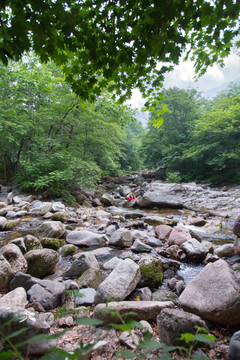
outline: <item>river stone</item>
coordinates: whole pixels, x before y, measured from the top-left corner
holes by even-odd
[[[106,193],[102,195],[100,199],[100,200],[104,205],[108,206],[112,206],[114,205],[114,201],[111,195],[110,195]]]
[[[153,250],[151,246],[148,245],[137,239],[137,241],[136,239],[131,247],[131,250],[135,252],[151,252]]]
[[[12,279],[9,285],[9,290],[13,290],[19,287],[22,287],[27,291],[35,284],[43,280],[41,280],[35,277],[32,277],[31,275],[20,272],[18,272]]]
[[[105,280],[105,277],[100,269],[98,269],[91,267],[83,273],[79,279],[77,281],[79,288],[85,288],[90,287],[96,289],[98,288],[101,283]]]
[[[93,254],[89,253],[85,252],[87,253],[81,253],[74,261],[71,265],[69,269],[65,272],[64,276],[67,277],[74,277],[81,276],[84,272],[90,268],[95,268],[93,269],[99,270],[99,266],[98,262],[96,258]]]
[[[75,299],[75,303],[77,306],[81,306],[86,305],[86,306],[95,304],[94,303],[94,299],[96,292],[97,291],[93,288],[84,288],[86,289],[81,289],[80,288],[79,293],[81,296],[77,296]]]
[[[190,261],[194,263],[199,263],[203,261],[208,253],[208,251],[206,247],[197,240],[193,238],[189,240],[188,240],[181,245],[180,247],[185,253]]]
[[[47,214],[49,212],[51,212],[52,208],[52,203],[44,203],[40,211],[41,215],[43,216]]]
[[[168,241],[169,246],[173,245],[177,245],[180,246],[180,245],[188,240],[190,240],[192,237],[189,230],[186,228],[182,226],[177,226],[172,229],[172,230],[167,241]]]
[[[53,214],[52,213],[51,219],[55,221],[66,222],[69,218],[70,217],[69,214],[68,214],[64,212],[57,212]]]
[[[113,270],[118,264],[123,262],[124,260],[117,257],[113,257],[113,258],[103,264],[103,269],[106,270]]]
[[[159,225],[154,228],[154,230],[155,234],[159,240],[166,241],[168,238],[173,228],[171,226],[167,225]]]
[[[63,222],[57,221],[45,221],[44,223],[39,226],[36,230],[36,236],[40,238],[61,238],[65,233],[66,232],[64,224],[61,223]]]
[[[240,255],[240,237],[237,237],[234,242],[234,248],[235,254]]]
[[[232,326],[240,324],[240,284],[236,279],[233,272],[228,264],[223,260],[219,260],[215,262],[207,264],[199,274],[192,280],[179,297],[180,306],[186,311],[188,311],[200,316],[203,319],[211,321],[214,323],[226,326]]]
[[[7,206],[3,208],[0,209],[0,216],[5,216],[6,215],[8,211],[13,211],[13,207],[14,206],[10,205],[8,206]]]
[[[124,228],[119,228],[114,232],[110,238],[109,242],[109,246],[110,245],[123,248],[125,247],[129,247],[133,244],[133,240],[131,235],[131,231],[128,230]]]
[[[65,287],[64,283],[61,283],[57,281],[45,280],[41,280],[43,281],[36,284],[35,284],[27,291],[27,295],[29,300],[29,302],[38,302],[42,305],[45,310],[49,310],[54,309],[59,306],[63,304],[63,303],[66,298],[65,291]]]
[[[1,216],[0,217],[0,231],[5,229],[6,225],[7,225],[7,221],[5,217]]]
[[[11,266],[4,256],[0,254],[0,290],[3,290],[7,288],[11,280],[14,276],[14,272]]]
[[[28,264],[28,268],[27,272],[31,275],[37,277],[42,277],[48,274],[50,274],[54,271],[55,267],[59,260],[59,255],[57,251],[50,249],[41,249],[37,250],[32,250],[26,253],[25,256],[25,260],[26,258]]]
[[[27,250],[25,243],[25,239],[22,237],[18,237],[20,238],[17,238],[13,240],[10,241],[9,244],[14,244],[18,246],[22,253],[23,254],[24,254],[28,251]]]
[[[152,216],[148,216],[144,217],[144,220],[147,224],[155,226],[164,225],[176,225],[178,221],[177,220],[164,217],[155,215],[150,215]]]
[[[4,327],[4,335],[6,336],[11,334],[15,332],[19,333],[11,339],[14,345],[24,343],[20,349],[24,354],[34,355],[38,356],[50,351],[52,347],[56,346],[56,341],[48,338],[35,340],[25,343],[25,342],[29,340],[34,336],[44,334],[49,334],[50,330],[50,325],[46,322],[45,318],[41,318],[39,314],[29,310],[16,307],[17,308],[5,309],[1,309],[0,314],[0,327],[2,328],[5,323],[10,321],[10,325]],[[19,330],[26,328],[28,329],[22,332]]]
[[[121,195],[125,197],[130,193],[132,192],[132,190],[130,186],[126,185],[125,185],[121,187],[119,192],[120,192]]]
[[[2,297],[0,299],[0,309],[9,307],[10,308],[19,307],[24,309],[27,303],[27,295],[25,290],[23,287],[19,287],[11,291]]]
[[[0,254],[4,256],[11,266],[14,273],[16,273],[20,271],[22,272],[26,272],[28,267],[27,262],[22,253],[20,249],[17,245],[9,243],[1,248],[0,250]]]
[[[228,360],[239,360],[240,358],[240,331],[236,331],[231,338],[231,340],[229,346],[228,356]]]
[[[220,246],[214,250],[215,255],[216,255],[221,258],[224,257],[230,257],[235,255],[235,252],[233,244],[225,244]]]
[[[183,334],[186,333],[196,334],[196,330],[195,326],[203,327],[203,328],[207,329],[206,323],[198,316],[191,313],[185,312],[178,309],[170,309],[165,308],[161,312],[157,317],[157,322],[158,332],[160,337],[160,341],[168,345],[180,345],[184,346],[184,342],[177,339]]]
[[[238,237],[240,237],[240,214],[236,219],[234,223],[233,229],[233,233]]]
[[[111,297],[117,301],[121,301],[125,299],[136,287],[139,281],[141,275],[139,266],[135,262],[130,259],[125,259],[123,262],[116,266],[116,267],[110,274],[99,286],[96,293],[95,300],[95,304],[104,303]]]
[[[120,301],[118,302],[109,302],[107,308],[105,304],[98,304],[94,310],[93,317],[102,320],[105,324],[112,323],[118,323],[121,321],[117,315],[113,315],[113,313],[118,312],[121,316],[125,315],[124,318],[133,319],[137,321],[145,320],[148,321],[156,321],[156,318],[159,314],[164,308],[170,308],[174,307],[173,302],[169,301],[160,302],[158,301]]]
[[[107,240],[106,236],[102,234],[98,234],[90,231],[84,230],[74,230],[76,231],[72,231],[67,235],[66,240],[66,242],[77,246],[85,246],[89,247],[94,246],[104,246]]]
[[[154,292],[153,291],[152,297],[152,301],[171,301],[175,303],[177,303],[178,297],[175,293],[167,289],[160,289]]]
[[[27,251],[33,250],[42,249],[43,247],[39,239],[36,237],[32,235],[28,234],[27,236],[26,234],[25,242],[25,246],[26,244]]]

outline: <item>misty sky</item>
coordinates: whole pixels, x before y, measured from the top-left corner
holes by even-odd
[[[200,78],[196,82],[194,79],[195,75],[193,65],[190,61],[180,63],[173,71],[165,76],[164,87],[167,88],[176,86],[177,87],[186,89],[187,88],[195,88],[199,91],[204,93],[212,89],[222,85],[227,82],[234,81],[240,77],[240,56],[239,52],[235,49],[228,58],[225,59],[225,67],[222,68],[216,64],[208,69],[206,74]],[[132,99],[127,102],[135,108],[141,109],[144,103],[140,93],[138,90],[134,90],[133,93]]]

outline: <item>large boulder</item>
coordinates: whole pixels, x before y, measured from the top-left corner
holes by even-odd
[[[25,256],[25,260],[26,258],[28,264],[28,268],[27,272],[31,275],[37,277],[42,277],[48,274],[50,274],[54,271],[55,267],[59,260],[59,255],[57,251],[50,249],[41,249],[37,250],[32,250],[26,253]]]
[[[139,267],[135,262],[130,259],[125,259],[123,262],[116,266],[114,270],[110,274],[99,286],[96,293],[95,298],[95,304],[101,303],[105,303],[111,297],[116,301],[121,301],[125,299],[136,287],[140,279],[140,271]]]
[[[57,221],[46,221],[40,225],[36,230],[36,236],[40,238],[60,238],[65,234],[66,230],[64,224],[61,223],[63,222]]]
[[[203,319],[226,326],[232,326],[240,324],[240,284],[234,273],[228,264],[223,260],[219,260],[215,262],[207,264],[205,268],[192,280],[179,297],[179,303],[184,310],[198,315]]]
[[[3,255],[7,261],[8,261],[11,266],[14,273],[21,272],[26,272],[28,267],[27,262],[22,253],[22,252],[18,246],[12,243],[9,243],[1,248],[0,251],[0,255]]]
[[[74,230],[67,234],[66,238],[66,242],[70,244],[72,244],[76,246],[84,246],[88,247],[95,246],[101,246],[106,244],[107,239],[105,235],[96,233],[86,230]]]

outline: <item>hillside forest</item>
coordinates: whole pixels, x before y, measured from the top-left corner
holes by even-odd
[[[212,100],[206,100],[194,89],[183,90],[179,88],[161,89],[161,94],[155,94],[154,102],[155,106],[150,107],[148,123],[146,129],[137,119],[135,109],[113,100],[104,88],[100,95],[92,102],[80,98],[72,91],[59,67],[53,62],[42,64],[35,54],[27,54],[18,62],[10,62],[8,66],[0,65],[0,178],[4,178],[4,165],[6,165],[7,178],[13,181],[24,191],[46,192],[50,195],[68,197],[73,186],[92,187],[104,176],[118,176],[124,173],[139,171],[145,169],[156,169],[162,166],[167,168],[167,180],[171,182],[206,182],[213,185],[228,183],[240,183],[240,85],[233,85]],[[159,113],[162,113],[162,118],[159,122]]]

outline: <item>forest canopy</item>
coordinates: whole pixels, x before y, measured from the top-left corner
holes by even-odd
[[[126,1],[116,0],[56,0],[2,0],[0,6],[0,58],[6,65],[10,59],[19,60],[25,52],[33,49],[43,63],[52,60],[57,64],[62,66],[67,82],[71,85],[73,90],[84,99],[90,99],[99,94],[103,88],[113,91],[119,96],[123,98],[130,96],[133,87],[138,87],[143,93],[148,89],[161,84],[164,73],[178,63],[183,53],[194,61],[196,72],[200,74],[204,73],[207,67],[215,62],[223,63],[224,56],[229,55],[234,40],[239,33],[239,22],[240,2],[235,0],[188,0],[170,0],[166,1],[152,0],[130,0]]]

